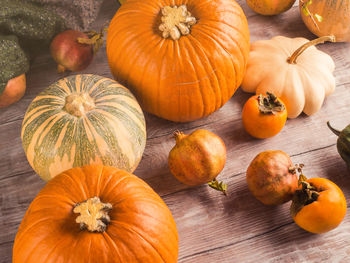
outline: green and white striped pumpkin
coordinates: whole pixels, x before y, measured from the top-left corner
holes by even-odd
[[[24,151],[30,164],[40,177],[45,180],[49,180],[58,174],[70,168],[90,164],[101,164],[116,167],[131,172],[135,170],[142,157],[146,141],[146,132],[144,115],[135,98],[128,89],[111,79],[95,75],[84,74],[72,76],[62,79],[48,87],[34,99],[27,110],[23,121],[21,134]]]

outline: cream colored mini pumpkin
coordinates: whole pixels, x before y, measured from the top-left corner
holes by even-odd
[[[322,37],[309,42],[306,38],[289,38],[281,36],[277,36],[269,40],[260,40],[252,44],[246,73],[241,87],[244,91],[259,94],[265,94],[267,91],[273,93],[285,103],[289,118],[295,118],[303,112],[308,115],[316,113],[321,107],[326,96],[330,95],[335,90],[335,80],[333,73],[335,66],[331,57],[327,54],[317,49],[314,45],[328,41],[335,42],[334,37]]]

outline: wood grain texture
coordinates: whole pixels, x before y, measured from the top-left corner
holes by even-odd
[[[305,163],[304,173],[310,177],[323,177],[331,179],[341,187],[349,204],[350,198],[350,174],[336,150],[336,137],[327,128],[326,121],[330,120],[334,127],[341,129],[350,123],[350,43],[323,44],[319,48],[332,56],[336,65],[335,73],[337,86],[335,92],[327,98],[321,110],[311,117],[303,115],[296,119],[288,120],[285,128],[275,137],[264,140],[253,139],[244,131],[241,121],[241,112],[243,105],[250,95],[238,90],[224,107],[206,118],[190,123],[174,123],[146,114],[148,140],[143,158],[135,173],[151,185],[163,198],[172,212],[178,227],[180,242],[179,262],[343,262],[350,262],[350,219],[348,214],[337,229],[325,234],[319,235],[310,234],[297,227],[289,215],[289,204],[275,207],[264,206],[254,199],[248,190],[245,179],[245,172],[251,160],[261,151],[279,149],[291,155],[293,163]],[[27,76],[28,84],[26,95],[21,101],[10,107],[0,110],[0,211],[0,262],[11,262],[13,241],[20,222],[31,201],[45,184],[34,172],[28,164],[21,145],[20,130],[25,110],[37,94],[52,83],[69,73],[60,76],[56,72],[56,66],[47,52],[35,60]],[[178,182],[170,173],[167,166],[167,156],[174,143],[172,134],[176,129],[189,133],[199,128],[208,129],[221,137],[227,146],[227,163],[219,178],[228,183],[228,197],[216,192],[205,185],[197,187],[189,187]],[[256,14],[248,8],[244,0],[239,2],[247,16],[252,40],[267,39],[277,35],[293,37],[302,36],[310,39],[314,37],[305,27],[300,17],[297,5],[287,12],[278,16],[264,17]],[[112,78],[106,58],[105,49],[101,49],[91,64],[83,73],[92,73]],[[102,8],[96,26],[96,30],[107,20],[111,19],[118,7],[117,1],[106,0]]]

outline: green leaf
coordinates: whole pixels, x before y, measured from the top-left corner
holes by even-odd
[[[317,14],[315,14],[314,17],[320,22],[324,21],[323,20],[323,17]]]
[[[302,5],[302,12],[303,12],[305,16],[311,16],[311,14],[308,8],[309,5],[312,4],[312,0],[310,0],[308,1]]]
[[[302,8],[302,12],[303,12],[305,16],[309,16],[310,14],[309,9],[308,11],[308,7],[307,9],[304,5]]]
[[[305,7],[307,7],[312,4],[312,0],[310,0],[305,3]]]

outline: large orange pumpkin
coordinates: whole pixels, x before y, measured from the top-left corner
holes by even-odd
[[[122,5],[109,25],[107,41],[107,54],[110,67],[115,78],[129,88],[134,93],[144,110],[168,120],[183,122],[196,120],[210,114],[225,104],[241,83],[247,62],[249,50],[249,31],[246,18],[240,6],[233,0],[156,0],[152,1],[136,0],[128,0]]]
[[[31,204],[23,219],[16,236],[13,251],[13,263],[81,263],[92,262],[96,263],[139,262],[146,262],[153,263],[160,262],[173,263],[177,262],[178,250],[178,236],[175,223],[169,209],[158,195],[142,180],[131,174],[116,168],[100,166],[86,166],[82,168],[73,168],[53,178],[40,192]]]

